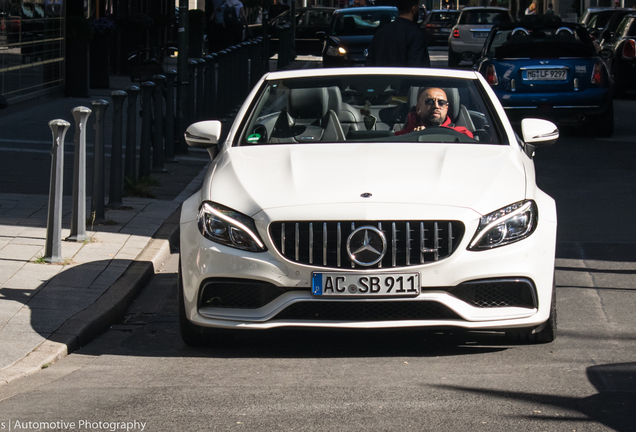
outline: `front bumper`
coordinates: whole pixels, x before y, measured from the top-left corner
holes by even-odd
[[[556,219],[541,218],[534,234],[522,241],[488,251],[474,252],[465,250],[478,224],[478,214],[466,221],[466,233],[455,253],[444,260],[400,269],[386,268],[372,270],[344,269],[339,271],[371,274],[398,271],[419,272],[422,290],[415,298],[322,298],[311,295],[311,273],[329,271],[320,267],[297,264],[286,260],[277,253],[266,233],[266,225],[258,228],[269,251],[261,253],[249,253],[226,247],[207,240],[199,232],[196,221],[187,221],[181,223],[181,258],[186,316],[194,324],[205,327],[244,329],[266,329],[280,327],[355,328],[458,327],[468,329],[487,329],[496,330],[531,327],[543,324],[549,316],[553,285],[556,230]],[[522,289],[523,293],[507,303],[494,299],[495,306],[475,300],[474,290],[464,288],[472,283],[480,284],[485,281],[512,282],[530,287]],[[213,288],[220,280],[225,294],[221,295]],[[232,300],[232,284],[240,287]],[[556,214],[554,208],[549,208],[544,215]],[[554,207],[554,202],[546,197],[546,204]],[[506,291],[505,285],[499,285],[499,292]],[[249,296],[250,291],[259,295]]]

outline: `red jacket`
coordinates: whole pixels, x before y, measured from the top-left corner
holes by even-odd
[[[394,133],[394,135],[402,135],[408,133],[413,132],[415,128],[422,125],[420,119],[419,115],[412,109],[408,114],[406,123],[403,129]],[[474,138],[473,133],[464,127],[456,126],[449,126],[451,122],[451,118],[447,116],[445,122],[439,127],[445,127],[449,128],[466,135],[471,138]]]

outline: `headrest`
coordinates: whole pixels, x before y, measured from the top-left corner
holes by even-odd
[[[290,89],[288,96],[288,103],[287,110],[290,116],[295,119],[316,119],[324,117],[328,111],[328,93],[326,88],[314,88],[310,89]]]
[[[353,16],[345,16],[343,22],[343,29],[351,31],[356,29],[356,25],[355,20]]]
[[[459,92],[457,88],[442,88],[446,94],[449,105],[449,109],[448,114],[453,122],[458,118],[461,103],[460,101]],[[408,98],[409,107],[414,107],[417,103],[417,98],[419,91],[422,87],[411,87]]]
[[[328,95],[328,109],[333,110],[336,115],[339,115],[341,110],[342,98],[341,92],[337,86],[327,87]]]

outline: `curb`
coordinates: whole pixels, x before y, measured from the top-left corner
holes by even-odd
[[[0,386],[34,373],[61,359],[85,345],[105,331],[115,322],[123,317],[137,295],[147,284],[154,275],[156,270],[171,254],[171,246],[178,244],[180,206],[166,220],[157,231],[142,251],[115,282],[95,303],[71,317],[45,341],[26,356],[0,373]]]

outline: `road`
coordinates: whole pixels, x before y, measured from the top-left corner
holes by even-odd
[[[132,430],[181,431],[406,431],[636,431],[636,230],[632,221],[636,210],[636,126],[629,122],[636,116],[636,98],[616,100],[616,133],[611,139],[595,139],[568,131],[555,146],[538,150],[536,158],[538,184],[558,201],[559,224],[556,278],[560,336],[548,345],[508,345],[496,335],[408,332],[303,332],[247,333],[221,348],[194,349],[184,346],[178,334],[176,288],[177,254],[167,261],[130,309],[127,318],[87,346],[37,374],[0,387],[0,431],[17,422],[138,422]],[[107,426],[94,424],[92,430],[111,430]]]

